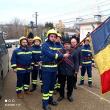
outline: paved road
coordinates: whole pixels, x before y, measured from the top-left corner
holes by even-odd
[[[84,86],[78,86],[78,89],[73,92],[74,101],[71,103],[65,98],[62,102],[61,101],[57,107],[52,107],[52,110],[110,110],[110,93],[104,94],[106,95],[101,95],[100,90],[100,79],[99,75],[97,71],[97,69],[93,69],[93,87],[91,88],[88,87],[87,82],[86,80]],[[40,85],[39,85],[37,89],[33,94],[28,96],[26,94],[24,99],[17,99],[16,96],[15,89],[16,75],[11,69],[7,76],[5,80],[4,87],[4,96],[1,101],[0,104],[0,110],[42,110],[41,104],[41,100]],[[55,99],[59,98],[58,97],[58,93],[57,95],[54,95]],[[78,78],[79,79],[80,76],[80,74],[79,72]],[[11,54],[11,49],[10,51],[10,56]],[[87,76],[85,79],[87,80]],[[80,81],[78,80],[78,82]]]

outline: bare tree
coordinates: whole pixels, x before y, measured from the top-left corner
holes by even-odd
[[[5,31],[7,33],[8,37],[8,39],[12,38],[16,38],[14,39],[21,37],[19,36],[23,36],[24,32],[24,26],[22,22],[19,20],[21,19],[15,18],[9,23],[4,25],[2,25],[2,31]]]

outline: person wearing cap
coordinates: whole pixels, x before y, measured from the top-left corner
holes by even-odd
[[[69,37],[65,37],[61,40],[63,41],[64,49],[63,48],[62,53],[70,53],[70,56],[66,59],[60,61],[59,66],[59,72],[60,70],[59,74],[59,78],[60,88],[59,93],[60,95],[57,100],[60,102],[61,101],[65,98],[65,86],[67,80],[67,98],[69,102],[72,102],[73,101],[72,92],[73,94],[74,81],[73,83],[74,77],[75,72],[77,72],[78,70],[77,66],[79,63],[78,59],[78,55],[77,54],[73,54],[73,52],[71,52],[71,46],[70,39]],[[76,71],[74,72],[72,71]]]
[[[43,86],[43,90],[42,105],[44,110],[51,110],[51,108],[47,105],[51,104],[52,105],[56,105],[58,104],[57,101],[56,102],[53,98],[53,92],[55,84],[56,79],[57,67],[57,59],[60,58],[68,57],[70,55],[67,53],[63,54],[60,52],[56,50],[56,44],[55,44],[57,37],[57,31],[53,29],[52,29],[48,31],[47,34],[48,40],[44,43],[42,45],[42,76]]]
[[[84,42],[84,45],[82,46],[81,53],[81,73],[80,84],[78,85],[83,85],[84,83],[84,77],[87,70],[88,78],[88,86],[91,87],[92,87],[92,65],[94,65],[94,63],[91,49],[90,44],[90,39],[91,38],[87,37]]]
[[[21,98],[20,99],[24,98],[24,93],[26,94],[30,94],[29,89],[29,84],[30,74],[31,68],[30,68],[32,60],[32,53],[30,49],[29,47],[28,49],[28,42],[26,37],[21,37],[19,40],[20,47],[15,49],[13,52],[11,59],[11,66],[16,72],[17,80],[16,84],[16,88],[17,98]]]
[[[40,67],[39,63],[41,62],[41,43],[42,41],[40,37],[36,36],[36,38],[35,36],[33,40],[33,44],[32,48],[33,46],[32,51],[32,56],[33,60],[32,65],[33,65],[32,76],[32,89],[29,91],[32,92],[36,90],[37,83],[38,81],[37,82],[38,74],[40,71]]]

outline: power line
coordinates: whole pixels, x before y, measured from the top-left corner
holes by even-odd
[[[83,18],[87,16],[88,18],[88,16],[92,16],[96,14],[92,14],[92,12],[89,13],[79,17],[82,18]],[[110,11],[110,7],[109,9],[101,10],[100,9],[100,14],[104,12]],[[76,19],[76,17],[72,18],[71,18],[63,20],[63,21],[67,22],[65,21],[69,22],[66,20]],[[96,13],[98,11],[93,12]]]
[[[76,21],[74,20],[72,21],[64,22],[64,24],[76,23]],[[88,17],[90,18],[83,19],[83,23],[85,20],[93,19],[93,17]],[[110,15],[110,14],[105,14],[107,15],[103,15],[103,18],[107,16],[108,18]]]
[[[110,4],[109,4],[109,1],[100,1],[100,2],[97,2],[97,4],[94,4],[92,5],[88,8],[88,7],[79,10],[71,11],[71,12],[65,12],[65,13],[57,15],[56,16],[50,17],[50,18],[56,18],[57,17],[56,23],[58,20],[59,19],[59,16],[62,18],[64,16],[66,17],[69,14],[71,15],[72,13],[76,13],[76,14],[79,13],[80,10],[82,11],[84,10],[85,13],[87,13],[87,14],[85,14],[78,17],[84,18],[89,16],[90,17],[90,16],[94,16],[94,15],[99,13],[99,14],[103,14],[104,12],[109,11],[109,9],[106,9],[106,10],[102,10],[102,7],[106,5],[106,6],[109,6]],[[66,23],[66,22],[71,22],[71,21],[74,21],[75,23],[77,17],[72,17],[67,19],[63,19],[63,20]],[[89,10],[91,10],[91,12],[88,13]],[[51,19],[53,21],[55,22],[55,20],[53,20]],[[99,8],[99,11],[98,11],[98,8]],[[87,10],[85,11],[85,10]],[[94,7],[93,7],[94,6]],[[49,18],[49,17],[48,17]],[[44,19],[44,18],[43,18]]]
[[[47,18],[56,18],[57,17],[59,18],[59,16],[65,16],[65,15],[72,14],[72,13],[78,12],[79,10],[71,11],[71,12],[66,12],[62,14],[56,15],[52,17],[47,17]],[[88,10],[91,10],[94,9],[97,10],[97,6],[96,7],[93,7],[94,6],[97,5],[97,4],[94,4],[93,5],[89,7],[89,9],[87,8],[80,9],[82,11],[84,10],[84,11],[87,10],[88,11]],[[104,4],[106,4],[109,3],[110,1],[101,1],[101,2],[97,2],[99,7],[101,6],[104,6]],[[109,5],[109,4],[108,5]],[[107,6],[107,5],[106,5]]]
[[[97,4],[102,4],[108,2],[110,2],[106,0],[102,1],[98,1],[96,0]]]

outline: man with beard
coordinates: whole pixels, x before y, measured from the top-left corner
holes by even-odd
[[[21,37],[19,40],[20,47],[15,49],[13,52],[11,60],[11,66],[16,72],[17,80],[16,84],[16,88],[17,98],[21,99],[24,98],[24,94],[25,92],[25,94],[29,94],[29,88],[30,78],[30,74],[31,68],[30,68],[32,61],[32,53],[30,49],[29,47],[28,49],[28,42],[26,37]],[[24,91],[24,93],[22,92]]]

